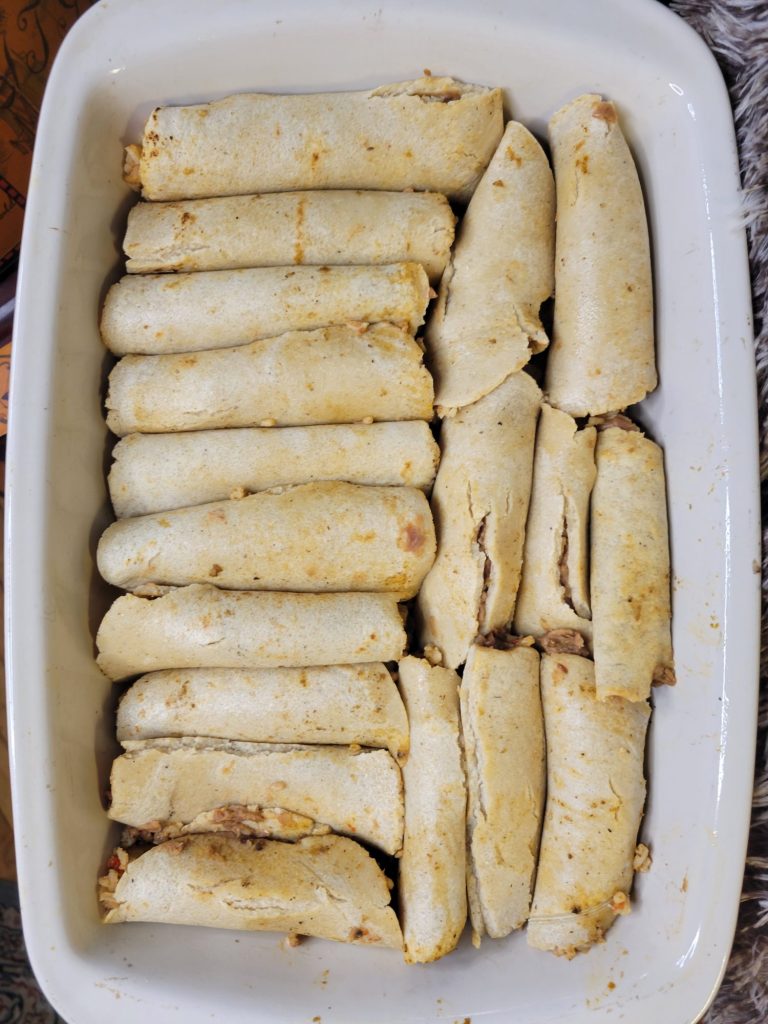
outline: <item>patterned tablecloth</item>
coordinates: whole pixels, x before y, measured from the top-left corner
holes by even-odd
[[[23,218],[36,126],[47,76],[61,41],[78,16],[90,6],[91,0],[6,0],[0,4],[0,436],[7,430],[7,404],[15,271],[20,247]]]

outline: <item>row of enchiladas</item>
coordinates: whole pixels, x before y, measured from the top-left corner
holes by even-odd
[[[617,914],[628,912],[633,869],[648,867],[646,847],[635,847],[644,801],[643,756],[651,683],[673,682],[665,496],[661,451],[620,412],[655,387],[650,269],[642,195],[612,103],[583,96],[555,116],[550,127],[558,197],[546,157],[523,125],[503,124],[499,91],[428,77],[368,93],[305,97],[242,96],[200,107],[157,109],[149,119],[141,147],[128,147],[127,174],[150,200],[131,211],[125,243],[129,274],[109,291],[102,317],[103,340],[120,359],[110,378],[107,422],[119,440],[109,483],[117,520],[102,537],[97,558],[105,580],[131,592],[115,602],[98,630],[99,665],[115,681],[144,674],[123,696],[117,736],[126,751],[112,766],[110,816],[127,826],[100,889],[107,920],[159,920],[272,930],[403,947],[408,961],[432,960],[456,947],[470,909],[474,936],[502,937],[527,922],[530,944],[570,955],[598,940]],[[554,344],[541,389],[524,365],[549,342],[538,315],[555,284]],[[397,920],[382,869],[351,837],[398,859]],[[439,279],[439,294],[425,331],[428,372],[416,334]],[[469,202],[452,251],[454,217],[446,197]],[[274,161],[289,143],[291,159],[276,185]],[[428,424],[435,406],[442,419],[437,445]],[[199,168],[200,151],[216,157]]]

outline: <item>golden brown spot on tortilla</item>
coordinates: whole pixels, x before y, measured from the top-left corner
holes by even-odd
[[[195,172],[194,168],[190,167],[186,167],[183,169],[183,173],[186,177],[187,176],[194,174]]]
[[[631,293],[635,290],[632,284],[627,283],[626,286],[626,290]]]
[[[521,166],[523,162],[522,158],[515,152],[511,146],[508,146],[506,150],[506,155],[509,160],[513,162],[518,166]]]
[[[501,187],[501,188],[505,187],[505,183],[500,179],[497,179],[492,183],[494,187]]]
[[[181,365],[189,367],[195,366],[198,362],[198,358],[194,355],[188,355],[181,360]]]
[[[363,532],[358,532],[353,534],[351,538],[353,541],[362,542],[369,542],[376,539],[376,535],[375,531],[369,531]]]
[[[209,111],[207,107],[202,107],[197,112],[199,117],[206,117],[209,115]]]
[[[152,158],[159,156],[159,151],[156,149],[152,149],[149,153],[149,157]]]
[[[420,552],[424,545],[426,540],[423,518],[422,516],[416,516],[413,522],[407,522],[400,532],[397,543],[398,548],[407,552],[412,552],[416,553]]]
[[[492,345],[496,345],[497,343],[497,339],[495,338],[492,338],[488,339],[488,344]]]
[[[612,981],[608,981],[607,987],[609,990],[613,990],[616,988],[616,984]]]
[[[227,522],[226,514],[222,508],[218,508],[212,510],[207,513],[207,517],[209,520],[218,521],[225,523]]]
[[[164,285],[164,288],[167,290],[178,288],[181,282],[178,278],[167,281]]]
[[[576,160],[576,167],[584,174],[589,174],[589,155],[585,153],[585,155]]]
[[[581,139],[575,144],[574,149],[577,150],[582,149],[585,144],[585,140]]]
[[[211,568],[208,575],[211,577],[216,577],[223,571],[221,566],[215,562]]]
[[[299,677],[299,681],[300,685],[306,688],[308,686],[308,682],[306,674],[303,670]]]
[[[212,617],[210,613],[206,613],[206,614],[202,616],[200,620],[201,626],[205,629],[211,626],[212,622]]]
[[[615,124],[617,121],[617,116],[615,108],[612,103],[605,101],[600,101],[593,106],[592,111],[592,117],[602,120],[609,124]]]
[[[281,127],[278,123],[275,127],[275,137],[278,138],[281,136]]]
[[[169,528],[171,525],[170,521],[167,518],[163,517],[157,520],[158,525],[164,528]]]
[[[316,151],[312,151],[311,160],[312,169],[315,168],[320,158],[320,154]]]
[[[409,149],[408,149],[404,151],[404,156],[409,159],[413,157],[413,152]]]
[[[323,272],[325,273],[330,272],[331,268],[328,266],[322,266],[318,268],[318,272]]]
[[[194,223],[196,220],[196,216],[188,211],[183,211],[181,219],[181,224],[184,225],[188,223]]]
[[[153,142],[159,142],[159,135],[156,131],[151,131],[147,133],[147,137],[148,141]]]
[[[298,202],[296,209],[296,221],[295,228],[296,240],[294,246],[294,263],[299,264],[303,263],[304,259],[304,251],[302,239],[302,235],[305,212],[305,199],[301,198]]]
[[[563,664],[558,662],[555,667],[553,671],[553,681],[557,683],[561,682],[568,673],[568,668]]]

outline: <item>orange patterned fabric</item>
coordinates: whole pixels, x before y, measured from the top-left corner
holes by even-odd
[[[66,33],[74,22],[90,5],[91,0],[7,0],[0,3],[0,280],[12,271],[18,257],[35,132],[46,81],[54,57]],[[0,325],[0,436],[6,432],[7,418],[8,375],[10,356],[10,320],[4,316]]]

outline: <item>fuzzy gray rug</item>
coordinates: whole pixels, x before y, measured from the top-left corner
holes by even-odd
[[[768,0],[671,0],[669,6],[699,32],[716,55],[729,89],[734,112],[739,148],[745,213],[748,229],[755,323],[755,347],[759,390],[763,527],[763,600],[761,694],[751,833],[736,937],[724,982],[713,1005],[703,1019],[706,1024],[757,1024],[768,1021]]]

